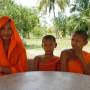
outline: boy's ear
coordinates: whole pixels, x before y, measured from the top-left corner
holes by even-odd
[[[86,40],[84,45],[87,45],[88,44],[88,40],[87,42]]]
[[[57,43],[55,43],[55,49],[57,47]]]

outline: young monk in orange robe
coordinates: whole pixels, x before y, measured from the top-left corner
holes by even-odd
[[[42,47],[44,48],[45,54],[43,55],[36,56],[34,60],[35,60],[34,64],[35,66],[35,70],[40,71],[56,71],[57,70],[58,60],[59,62],[59,57],[58,56],[54,56],[53,53],[55,47],[56,49],[57,44],[54,36],[50,35],[47,35],[43,37],[42,42]]]
[[[4,16],[0,18],[0,75],[4,75],[12,73],[22,72],[27,71],[26,56],[26,52],[23,44],[17,32],[15,27],[14,22],[12,19],[7,16]]]
[[[88,37],[88,36],[86,32],[82,31],[75,31],[73,35],[72,36],[71,42],[72,48],[70,49],[65,50],[61,52],[61,56],[60,57],[61,61],[60,66],[61,64],[61,70],[64,71],[72,72],[77,73],[86,74],[90,74],[90,53],[89,53],[85,51],[83,51],[83,47],[87,44],[88,40],[87,41]]]

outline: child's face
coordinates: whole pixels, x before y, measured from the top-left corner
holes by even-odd
[[[10,24],[8,22],[0,31],[0,37],[4,40],[9,40],[11,38],[12,32],[10,26]]]
[[[42,44],[42,46],[44,49],[46,53],[50,53],[53,52],[54,48],[56,48],[56,43],[52,40],[44,40]]]
[[[87,41],[85,41],[82,35],[76,33],[75,32],[72,36],[71,42],[72,48],[77,49],[81,49],[85,46]]]

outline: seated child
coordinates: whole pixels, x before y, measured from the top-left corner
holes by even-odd
[[[0,18],[0,76],[10,74],[21,72],[26,72],[27,70],[26,55],[26,51],[23,43],[16,29],[14,22],[14,20],[7,16],[4,16]]]
[[[34,59],[34,67],[35,65],[34,69],[38,71],[56,71],[57,69],[57,64],[59,60],[59,57],[54,55],[53,53],[54,49],[54,47],[55,49],[57,45],[55,37],[51,35],[47,35],[43,37],[42,42],[42,46],[45,52],[45,54],[43,55],[36,56]]]
[[[88,36],[86,32],[82,31],[75,31],[72,36],[71,42],[72,48],[70,49],[65,50],[61,52],[61,57],[60,55],[61,64],[60,62],[61,66],[61,71],[66,71],[71,72],[84,74],[88,74],[89,76],[90,72],[90,53],[89,53],[85,51],[83,51],[83,47],[88,43]]]

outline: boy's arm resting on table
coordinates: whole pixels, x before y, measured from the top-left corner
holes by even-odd
[[[86,64],[84,66],[84,73],[88,75],[90,75],[90,63]]]
[[[68,54],[69,56],[68,51],[64,50],[66,51],[62,51],[61,54],[60,58],[61,64],[61,71],[67,71],[68,59]]]
[[[11,74],[11,72],[10,68],[2,66],[0,66],[0,73],[9,74]]]
[[[86,64],[83,60],[82,62],[83,66],[83,73],[89,75],[90,75],[90,63]]]
[[[37,71],[39,70],[39,66],[40,56],[36,56],[34,59],[34,70]]]
[[[87,58],[84,58],[83,54],[78,52],[78,50],[76,54],[75,52],[75,54],[79,59],[83,66],[84,72],[84,74],[90,75],[90,63],[86,64],[85,60],[83,60]]]
[[[83,56],[79,58],[81,59],[80,60],[83,65],[84,73],[85,74],[90,75],[90,63],[86,64]]]

